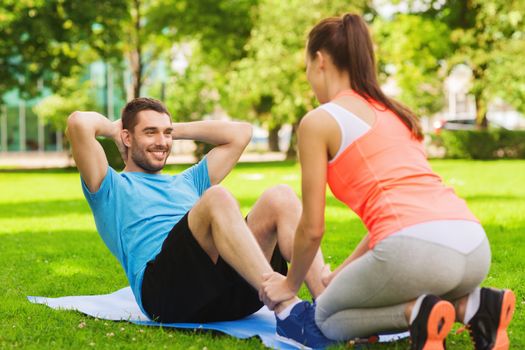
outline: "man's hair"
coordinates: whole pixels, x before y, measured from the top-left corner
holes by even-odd
[[[126,104],[121,113],[121,117],[123,128],[128,130],[132,133],[135,126],[138,122],[137,116],[139,112],[148,110],[152,110],[161,113],[167,114],[171,120],[171,116],[164,104],[156,99],[143,97],[139,97],[134,99]]]

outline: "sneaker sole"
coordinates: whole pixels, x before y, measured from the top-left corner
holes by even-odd
[[[507,332],[507,328],[511,321],[515,310],[516,298],[514,293],[510,290],[504,290],[504,292],[500,314],[499,325],[497,330],[496,339],[495,343],[492,350],[508,350],[510,346],[510,343]]]
[[[450,302],[442,300],[435,304],[429,315],[427,323],[427,340],[421,350],[444,350],[444,341],[453,326],[455,318],[455,310],[453,306]]]

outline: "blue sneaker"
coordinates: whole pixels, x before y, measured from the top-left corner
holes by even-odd
[[[306,349],[322,349],[328,346],[336,343],[336,342],[325,337],[315,323],[315,305],[311,305],[308,301],[301,301],[292,308],[289,316],[285,320],[280,320],[276,315],[277,332],[278,338],[284,342]]]

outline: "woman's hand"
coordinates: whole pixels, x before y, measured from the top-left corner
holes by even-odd
[[[332,271],[330,270],[330,266],[329,264],[325,264],[323,267],[323,269],[321,271],[321,281],[325,287],[329,287],[328,286],[332,280]]]
[[[273,310],[276,306],[282,302],[290,299],[296,296],[297,291],[290,285],[286,277],[276,272],[271,273],[267,273],[263,275],[263,283],[259,292],[259,297],[270,310]]]
[[[325,264],[321,272],[321,280],[324,286],[327,287],[333,279],[335,276],[335,272],[331,272],[330,266],[329,264]]]

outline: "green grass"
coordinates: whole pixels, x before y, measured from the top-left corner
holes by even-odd
[[[35,171],[27,172],[7,171],[0,174],[0,348],[56,349],[99,348],[161,348],[200,349],[264,348],[256,339],[244,341],[214,334],[141,327],[126,323],[93,319],[76,312],[51,310],[44,306],[30,304],[26,299],[27,295],[52,296],[109,293],[127,285],[124,273],[97,235],[91,214],[81,192],[78,174],[73,171]],[[525,289],[523,236],[525,232],[525,161],[497,161],[485,162],[463,161],[433,161],[432,166],[468,203],[470,207],[482,222],[490,238],[493,254],[493,264],[484,285],[511,288],[518,294],[517,311],[510,329],[510,335],[513,349],[525,348],[525,321],[523,315]],[[245,214],[266,188],[279,183],[287,183],[299,193],[299,167],[290,163],[271,164],[240,164],[224,183],[238,199]],[[366,231],[356,216],[331,196],[327,200],[327,226],[323,247],[327,259],[334,267],[346,257]],[[467,334],[449,335],[448,350],[471,349]],[[408,349],[407,341],[399,343],[372,347],[379,349]],[[174,167],[168,170],[177,173],[182,167]],[[304,288],[300,295],[307,297]]]

